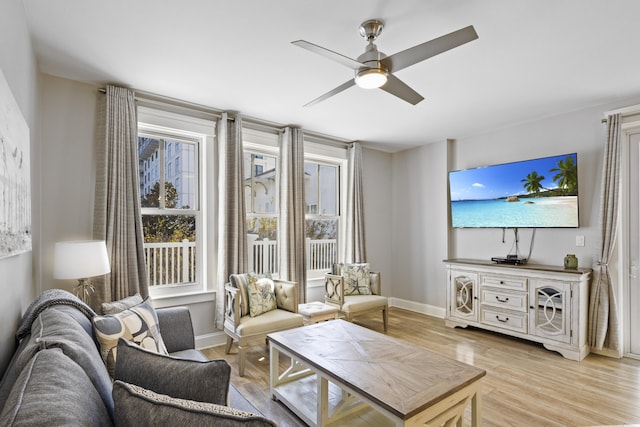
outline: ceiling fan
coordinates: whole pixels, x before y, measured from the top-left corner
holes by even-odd
[[[393,73],[451,49],[477,39],[478,35],[472,25],[388,56],[378,50],[374,42],[383,29],[383,21],[373,19],[363,22],[359,28],[360,35],[366,39],[368,43],[365,52],[355,60],[325,48],[303,40],[292,41],[292,44],[298,46],[347,66],[355,71],[355,77],[304,105],[305,107],[314,105],[355,85],[366,89],[379,88],[411,104],[415,105],[425,98],[396,77]]]

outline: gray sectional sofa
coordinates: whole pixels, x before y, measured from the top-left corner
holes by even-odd
[[[27,309],[17,330],[17,349],[0,382],[0,426],[74,425],[78,426],[143,425],[171,425],[262,426],[276,426],[273,422],[261,416],[258,410],[229,382],[230,366],[223,360],[210,361],[196,348],[189,310],[184,307],[160,309],[155,310],[160,330],[169,356],[151,352],[120,338],[118,342],[115,375],[111,378],[102,357],[91,320],[96,314],[76,297],[66,291],[50,290],[43,293]]]

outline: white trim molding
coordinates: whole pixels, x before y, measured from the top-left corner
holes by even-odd
[[[444,319],[446,311],[444,307],[439,307],[398,298],[390,297],[389,300],[389,307],[395,307],[400,308],[419,313],[439,318]]]

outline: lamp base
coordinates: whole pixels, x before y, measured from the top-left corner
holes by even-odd
[[[88,278],[83,278],[78,280],[78,285],[74,288],[74,292],[77,297],[82,300],[85,304],[89,304],[91,296],[95,291],[94,285],[91,285]]]

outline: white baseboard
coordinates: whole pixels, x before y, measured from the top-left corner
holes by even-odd
[[[396,307],[419,313],[439,318],[445,318],[445,308],[430,305],[397,298],[390,297],[389,300],[389,305],[392,307]]]
[[[226,344],[226,334],[222,331],[217,331],[212,333],[201,335],[195,336],[195,343],[196,349],[202,349],[224,345]]]

